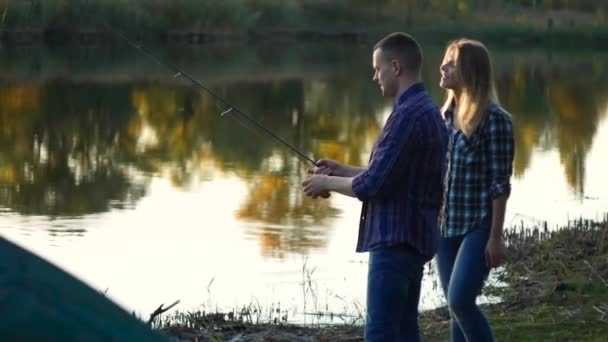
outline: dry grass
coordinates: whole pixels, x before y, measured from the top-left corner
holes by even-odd
[[[508,260],[498,278],[509,286],[503,287],[486,287],[485,293],[502,297],[503,302],[482,307],[490,319],[497,341],[534,341],[557,340],[602,341],[608,332],[608,214],[600,221],[576,220],[563,227],[553,230],[543,224],[536,227],[514,227],[506,231],[508,246]],[[270,309],[271,315],[261,314],[263,308],[251,306],[228,313],[212,313],[200,312],[179,313],[164,319],[156,326],[170,335],[184,339],[212,341],[227,341],[239,335],[239,341],[363,341],[363,328],[359,320],[346,324],[324,326],[320,325],[299,326],[286,323],[282,318],[286,313]],[[449,316],[446,307],[421,313],[420,328],[425,341],[445,341],[448,337]],[[314,290],[314,270],[309,270],[305,264],[303,270],[303,296],[309,296]]]

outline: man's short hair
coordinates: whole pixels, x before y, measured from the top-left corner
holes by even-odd
[[[385,58],[390,60],[397,59],[410,73],[419,73],[422,65],[422,51],[420,46],[414,38],[408,34],[401,32],[396,32],[391,34],[390,34],[381,40],[374,46],[374,50],[381,50]]]

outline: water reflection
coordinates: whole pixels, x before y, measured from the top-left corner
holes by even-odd
[[[589,89],[587,84],[579,84],[573,83],[566,85],[558,85],[549,87],[548,92],[549,99],[552,104],[551,108],[556,117],[555,130],[555,140],[560,152],[560,160],[564,168],[568,183],[576,195],[585,196],[585,173],[586,157],[592,145],[598,126],[600,115],[605,113],[600,111],[600,98],[597,93],[597,89]],[[604,88],[601,92],[605,94]]]
[[[514,115],[516,152],[514,164],[514,175],[521,178],[529,166],[534,149],[540,148],[545,150],[558,149],[561,164],[571,191],[576,197],[583,197],[584,193],[586,156],[591,148],[600,121],[606,114],[603,109],[608,97],[608,75],[596,75],[596,79],[583,76],[593,72],[596,64],[552,65],[530,63],[514,65],[512,69],[502,69],[498,79],[499,91],[505,105]]]
[[[289,253],[305,254],[327,247],[331,230],[314,228],[341,216],[333,201],[313,200],[303,197],[299,187],[307,167],[283,147],[237,116],[220,118],[217,114],[226,109],[209,96],[138,59],[125,58],[122,54],[81,55],[69,63],[59,57],[46,62],[30,57],[21,61],[22,55],[4,51],[0,92],[0,205],[22,215],[79,216],[133,206],[147,193],[148,175],[166,176],[176,188],[185,189],[228,173],[236,175],[247,182],[247,192],[234,215],[237,220],[248,222],[246,235],[258,240],[263,256],[282,259]],[[183,54],[167,53],[164,57],[184,64],[210,83],[213,90],[313,157],[330,157],[346,163],[364,165],[385,113],[390,107],[370,80],[368,48],[362,47],[342,47],[330,49],[295,49],[280,58],[264,49],[230,54],[220,49],[215,54],[196,52],[188,60]],[[523,177],[532,162],[535,150],[558,150],[564,174],[573,194],[584,197],[586,159],[593,142],[608,94],[607,59],[577,59],[573,62],[543,55],[532,58],[509,58],[510,52],[499,52],[497,60],[499,92],[505,106],[513,114],[516,138],[515,177]],[[441,101],[442,93],[436,84],[436,63],[441,57],[440,50],[431,50],[424,75],[435,100]],[[82,234],[86,232],[66,229],[65,234]],[[51,234],[59,234],[61,229],[53,228]],[[200,53],[207,59],[199,63]]]
[[[38,84],[3,85],[0,95],[0,115],[2,126],[0,133],[0,155],[2,160],[0,170],[0,201],[2,205],[19,213],[30,215],[75,216],[108,211],[113,203],[118,207],[128,206],[145,194],[143,184],[135,184],[122,169],[123,165],[117,160],[122,152],[116,145],[117,138],[124,129],[129,119],[128,92],[121,86],[80,85],[60,82]]]

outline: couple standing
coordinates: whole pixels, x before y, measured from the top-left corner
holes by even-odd
[[[505,248],[502,233],[506,203],[509,196],[514,149],[513,132],[510,115],[498,105],[489,52],[481,42],[467,39],[456,40],[448,45],[441,67],[441,87],[446,90],[447,98],[441,110],[433,102],[421,82],[422,51],[413,37],[404,33],[392,33],[376,44],[373,51],[374,81],[378,82],[383,95],[395,101],[393,111],[387,120],[371,153],[369,164],[366,168],[344,165],[328,159],[320,160],[312,175],[303,182],[304,194],[313,197],[326,197],[331,191],[358,198],[363,202],[356,252],[370,252],[367,289],[367,316],[365,330],[365,341],[419,341],[418,306],[424,264],[436,254],[440,279],[450,312],[451,341],[493,341],[493,336],[487,320],[475,303],[490,269],[499,265],[504,258]]]

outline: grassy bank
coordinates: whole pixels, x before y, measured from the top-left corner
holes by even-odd
[[[608,331],[608,216],[603,219],[598,222],[583,220],[575,221],[555,231],[550,231],[545,227],[535,227],[531,229],[513,228],[507,232],[508,248],[508,260],[498,278],[509,286],[501,288],[485,287],[484,292],[494,294],[504,299],[502,303],[483,308],[490,320],[498,341],[604,341]],[[426,332],[428,341],[445,341],[448,335],[445,308],[423,315],[422,324]]]
[[[363,1],[359,1],[355,4],[346,0],[326,1],[313,0],[293,1],[261,0],[207,0],[176,0],[170,1],[156,0],[5,0],[0,2],[0,9],[2,16],[2,28],[7,30],[50,29],[89,30],[98,28],[101,22],[106,21],[124,29],[149,34],[160,33],[170,30],[241,32],[262,29],[346,28],[365,27],[384,17],[383,12],[373,10]]]
[[[490,26],[478,25],[467,25],[455,23],[450,25],[439,25],[432,27],[425,26],[412,28],[411,32],[422,41],[443,44],[453,39],[464,37],[468,37],[480,40],[489,44],[493,44],[505,48],[533,47],[554,50],[570,50],[576,47],[591,50],[606,50],[608,46],[608,27],[591,28],[587,27],[566,27],[550,29],[535,27],[518,26],[507,24],[498,24]]]
[[[485,305],[483,309],[489,318],[497,341],[604,341],[608,333],[608,215],[600,221],[574,221],[563,227],[551,231],[544,227],[515,227],[506,232],[508,243],[508,260],[497,278],[508,286],[500,287],[485,286],[484,293],[500,296],[503,300],[500,304]],[[298,326],[283,324],[278,316],[263,323],[251,321],[251,312],[246,310],[235,314],[209,313],[199,313],[176,314],[163,320],[156,326],[172,336],[184,339],[210,341],[227,341],[239,335],[239,341],[362,341],[363,330],[359,320],[353,320],[353,324],[322,327],[316,326]],[[448,341],[448,316],[446,307],[421,314],[420,325],[425,341]]]
[[[598,4],[595,8],[574,5],[569,8],[534,8],[514,5],[504,1],[490,1],[483,5],[471,4],[467,1],[442,1],[406,2],[394,0],[373,1],[351,0],[294,0],[290,1],[268,0],[224,0],[220,1],[184,0],[163,1],[158,0],[0,0],[0,24],[3,40],[9,43],[44,41],[92,41],[106,39],[101,36],[90,36],[91,32],[106,32],[105,22],[136,37],[160,40],[176,40],[196,43],[229,40],[267,40],[271,39],[296,40],[343,39],[360,41],[362,37],[373,41],[391,31],[410,31],[442,42],[465,35],[486,40],[497,40],[514,45],[562,45],[600,48],[608,46],[608,21],[605,8]],[[77,38],[57,36],[58,32],[90,34]],[[198,36],[183,36],[187,33],[203,33]],[[354,37],[345,33],[366,33]]]

